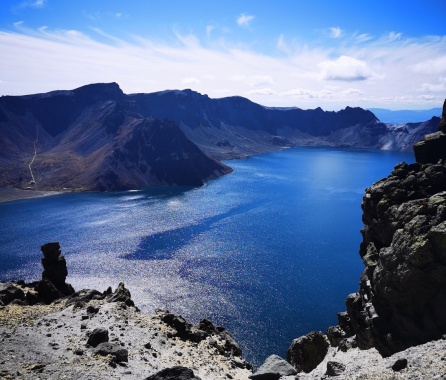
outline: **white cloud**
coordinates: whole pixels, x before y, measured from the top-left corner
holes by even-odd
[[[183,85],[184,84],[199,84],[200,82],[197,78],[193,77],[187,77],[182,80]]]
[[[439,92],[446,93],[446,77],[440,77],[438,81],[435,83],[423,83],[421,86],[421,91],[424,92]]]
[[[342,33],[342,31],[340,27],[331,27],[330,29],[330,33],[331,37],[335,39],[341,37]]]
[[[229,41],[210,47],[193,34],[183,34],[174,30],[175,41],[169,43],[135,36],[123,40],[98,29],[92,29],[90,34],[74,30],[56,30],[46,27],[27,29],[23,22],[17,22],[15,33],[0,31],[0,67],[1,77],[0,95],[16,95],[75,88],[89,83],[106,82],[118,82],[125,93],[149,92],[180,88],[187,84],[195,90],[213,97],[241,95],[268,106],[296,106],[302,108],[336,109],[364,105],[386,108],[399,107],[438,107],[443,103],[444,97],[446,54],[446,37],[434,37],[415,39],[401,37],[390,41],[387,35],[358,44],[355,40],[360,36],[342,34],[344,44],[327,48],[302,43],[290,38],[289,44],[282,35],[276,43],[285,54],[272,55],[262,54]]]
[[[348,56],[343,55],[335,60],[325,61],[318,64],[322,71],[321,75],[322,79],[329,80],[346,81],[350,82],[355,81],[362,81],[367,79],[372,76],[372,72],[368,67],[366,62]]]
[[[261,88],[252,90],[246,92],[246,95],[275,95],[276,93],[277,92],[270,88]]]
[[[373,37],[367,34],[361,34],[355,37],[356,41],[356,42],[360,43],[369,41],[374,38]]]
[[[386,37],[389,41],[393,42],[392,41],[400,40],[402,36],[402,33],[398,33],[391,31],[393,32],[388,33],[387,37]]]
[[[413,65],[411,67],[414,71],[419,73],[434,74],[439,74],[446,73],[446,55],[428,59],[427,59]]]
[[[242,13],[237,19],[237,24],[242,27],[248,27],[253,20],[254,20],[255,16],[251,15],[248,15],[244,13]]]
[[[27,7],[36,8],[41,8],[45,6],[47,1],[48,0],[27,0],[29,1],[24,1],[21,3],[19,5],[20,8],[29,8]]]

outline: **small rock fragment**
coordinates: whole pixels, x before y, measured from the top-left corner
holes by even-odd
[[[331,376],[338,376],[342,374],[345,370],[345,365],[341,363],[333,361],[328,361],[327,364],[327,368],[326,375]]]
[[[399,359],[395,361],[395,363],[391,366],[392,370],[397,372],[402,370],[407,367],[408,362],[406,358],[402,358],[404,359]]]

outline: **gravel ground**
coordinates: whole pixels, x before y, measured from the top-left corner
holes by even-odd
[[[91,301],[79,308],[73,306],[65,307],[65,301],[61,300],[49,305],[24,306],[12,305],[0,307],[0,379],[143,379],[165,368],[176,366],[188,367],[203,380],[221,380],[226,379],[247,380],[252,372],[244,367],[241,358],[222,355],[217,348],[225,345],[220,336],[212,335],[198,343],[175,336],[176,331],[161,320],[162,311],[149,316],[121,303],[100,301]],[[328,361],[344,364],[345,370],[335,379],[446,379],[446,340],[439,340],[410,348],[383,359],[375,349],[364,350],[354,349],[344,352],[332,347],[322,363],[309,374],[301,373],[296,376],[281,377],[282,380],[330,378],[326,374]],[[109,341],[115,343],[128,350],[128,363],[114,363],[110,357],[97,356],[87,342],[89,333],[99,327],[108,329]],[[392,367],[398,359],[407,359],[407,367],[395,372]]]
[[[174,336],[175,331],[160,319],[160,314],[148,315],[138,312],[132,307],[127,307],[121,303],[106,303],[99,301],[91,301],[88,305],[78,310],[72,307],[64,308],[62,303],[48,306],[22,306],[10,305],[0,308],[0,378],[9,379],[143,379],[165,368],[180,365],[191,369],[203,380],[235,379],[246,380],[252,371],[241,368],[242,364],[240,358],[221,355],[217,349],[219,338],[212,336],[198,343],[182,340]],[[94,356],[94,348],[87,345],[88,333],[99,327],[108,329],[110,342],[117,343],[128,350],[128,363],[112,363],[110,357]],[[86,307],[90,305],[100,310],[95,314],[87,313]]]
[[[446,340],[440,340],[413,347],[395,354],[387,358],[382,358],[376,349],[362,350],[357,348],[348,350],[347,352],[338,351],[337,348],[330,347],[327,355],[321,364],[309,374],[298,374],[295,378],[294,376],[282,377],[281,379],[285,380],[299,379],[303,380],[331,378],[336,379],[374,380],[389,379],[411,379],[415,380],[446,379]],[[337,362],[345,365],[345,371],[340,375],[335,377],[325,376],[327,369],[327,362]],[[407,359],[407,367],[399,371],[395,371],[391,368],[398,359]]]

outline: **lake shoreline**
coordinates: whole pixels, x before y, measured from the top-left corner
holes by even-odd
[[[38,198],[62,194],[64,192],[58,191],[50,191],[30,190],[26,190],[10,187],[6,187],[4,188],[0,188],[0,203],[9,202],[18,200]]]

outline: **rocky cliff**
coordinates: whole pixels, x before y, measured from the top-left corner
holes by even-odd
[[[312,332],[293,341],[287,353],[287,360],[298,372],[309,373],[300,377],[307,379],[320,378],[321,375],[355,379],[362,372],[361,378],[395,378],[394,372],[429,378],[446,369],[446,365],[442,361],[446,360],[446,332],[446,213],[446,151],[444,147],[446,123],[446,101],[437,132],[428,135],[414,146],[417,160],[414,164],[399,163],[389,175],[366,189],[362,204],[364,226],[362,230],[363,241],[360,246],[360,254],[365,266],[360,279],[359,291],[348,296],[346,300],[347,311],[338,313],[338,325],[327,329],[326,335],[321,332]],[[382,368],[383,361],[387,365],[369,376],[364,367],[372,364]],[[422,356],[429,357],[428,361],[420,360]],[[387,362],[382,357],[391,357]],[[362,355],[361,350],[369,350]]]

